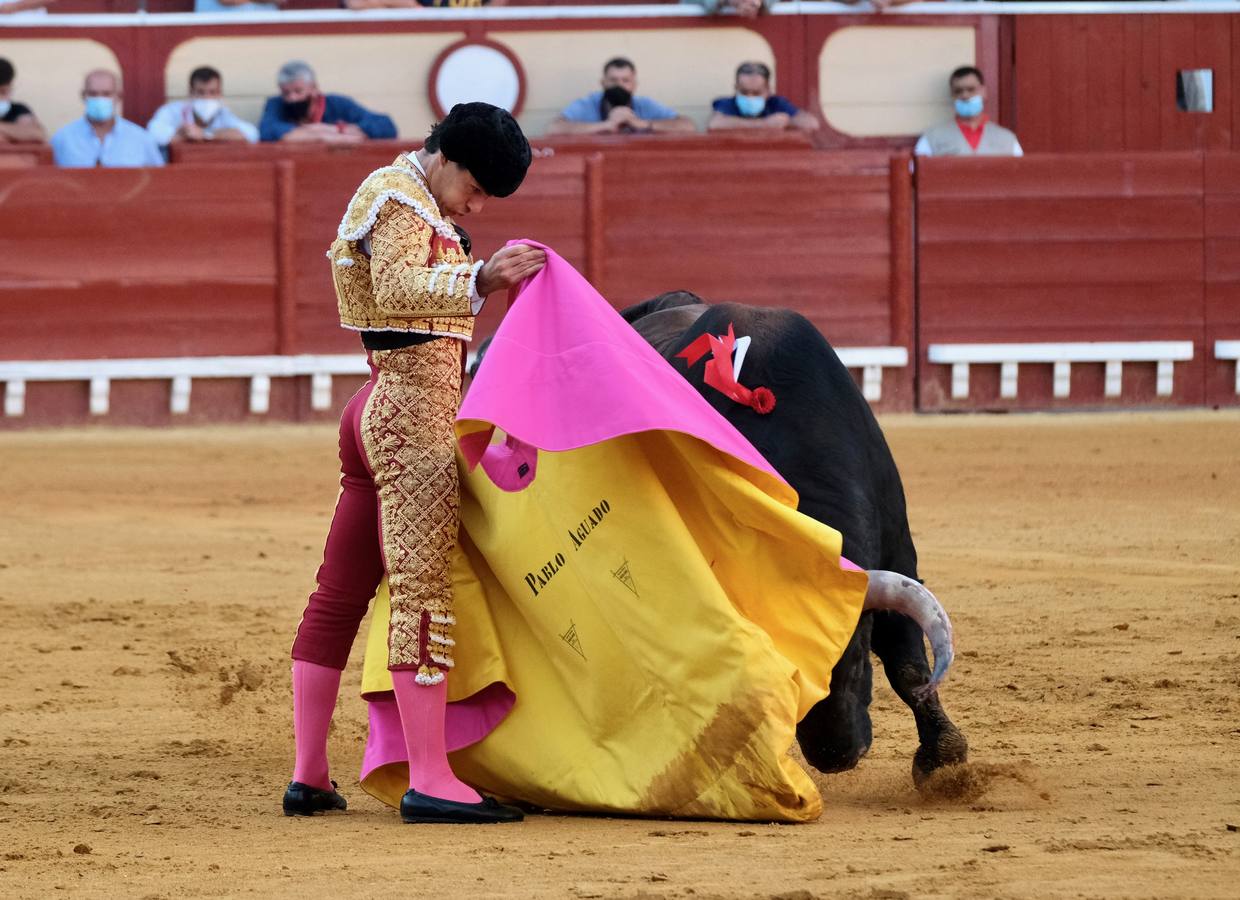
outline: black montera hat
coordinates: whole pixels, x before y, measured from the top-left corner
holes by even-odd
[[[446,159],[466,168],[486,193],[496,197],[506,197],[514,193],[522,183],[531,161],[531,152],[529,144],[516,120],[506,110],[484,102],[470,102],[455,105],[444,119],[433,128],[426,144],[428,151],[440,150]]]

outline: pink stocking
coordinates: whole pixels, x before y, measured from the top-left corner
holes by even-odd
[[[328,732],[338,694],[341,671],[303,660],[295,660],[293,664],[293,687],[296,758],[293,780],[323,790],[332,791],[327,754]]]
[[[446,679],[434,685],[420,685],[415,682],[416,671],[396,670],[391,673],[409,760],[409,787],[419,793],[441,799],[467,803],[481,802],[479,794],[455,776],[448,762],[445,737],[447,698]]]

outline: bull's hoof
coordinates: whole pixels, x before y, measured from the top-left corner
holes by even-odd
[[[915,785],[920,791],[934,772],[946,766],[958,765],[968,761],[968,743],[962,732],[950,723],[940,731],[936,741],[931,745],[922,744],[915,753],[912,765],[912,776]]]
[[[833,774],[849,771],[855,768],[870,749],[869,743],[858,747],[853,747],[846,749],[840,748],[809,750],[802,744],[802,752],[809,764],[823,774]]]

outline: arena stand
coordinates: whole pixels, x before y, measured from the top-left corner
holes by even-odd
[[[508,237],[527,236],[553,245],[618,307],[668,289],[801,310],[829,336],[877,409],[967,410],[1240,404],[1240,234],[1236,226],[1240,192],[1239,64],[1240,16],[1194,5],[1001,3],[923,4],[879,17],[831,3],[788,3],[753,23],[669,5],[350,12],[314,9],[269,16],[59,15],[0,26],[19,71],[21,94],[53,128],[75,116],[80,73],[99,64],[124,71],[127,116],[143,122],[165,98],[178,96],[195,64],[218,65],[233,109],[254,118],[281,61],[299,55],[317,65],[322,85],[394,115],[403,135],[422,135],[436,115],[436,61],[462,43],[498,47],[513,63],[518,115],[539,154],[525,188],[467,224],[483,256]],[[354,335],[338,329],[323,253],[347,196],[367,172],[417,143],[414,139],[349,148],[182,146],[165,170],[57,170],[43,148],[0,150],[0,378],[5,384],[4,428],[92,421],[155,424],[183,421],[332,418],[366,371]],[[773,65],[780,91],[825,121],[812,143],[794,136],[770,142],[699,135],[569,140],[538,137],[557,109],[595,82],[600,61],[618,52],[637,59],[641,88],[704,122],[710,98],[726,92],[737,60],[756,57]],[[964,61],[986,72],[994,118],[1016,130],[1029,155],[1020,160],[911,160],[907,151],[919,130],[949,116],[945,74]],[[1175,74],[1186,67],[1214,70],[1214,113],[1190,115],[1175,107]],[[492,332],[503,308],[495,297],[480,321],[479,334]],[[40,64],[51,52],[61,61],[39,81]]]

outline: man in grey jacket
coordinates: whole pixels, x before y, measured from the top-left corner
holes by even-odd
[[[955,120],[931,128],[920,137],[914,149],[914,154],[926,156],[964,155],[1023,156],[1023,151],[1014,133],[990,121],[984,111],[986,90],[982,74],[976,67],[965,66],[957,69],[950,75],[949,83],[956,114]]]

